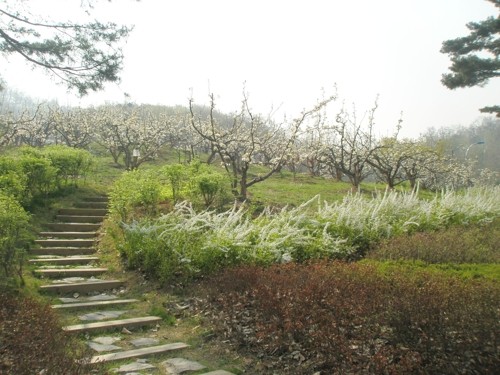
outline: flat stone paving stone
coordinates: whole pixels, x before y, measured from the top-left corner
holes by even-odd
[[[115,343],[116,342],[121,340],[121,338],[119,337],[104,336],[101,336],[93,338],[92,337],[91,341],[94,342],[104,345],[110,345]]]
[[[97,267],[90,265],[42,265],[37,267],[39,269],[43,270],[47,269],[62,270],[71,270],[76,269],[80,270],[85,269],[101,269],[101,267]]]
[[[114,295],[100,294],[99,295],[91,296],[92,297],[75,298],[63,297],[59,298],[60,301],[64,303],[71,303],[84,302],[105,301],[111,300],[118,299],[118,296]]]
[[[174,350],[178,350],[190,347],[186,343],[176,342],[178,343],[173,343],[156,346],[137,349],[107,354],[99,355],[92,357],[90,361],[91,364],[98,363],[103,363],[107,362],[139,357],[150,356],[156,354],[166,353]]]
[[[136,299],[116,299],[114,300],[98,301],[67,303],[52,305],[51,308],[56,309],[77,309],[90,307],[91,308],[95,308],[105,306],[113,306],[129,304],[134,303],[139,301]]]
[[[168,375],[169,374],[175,375],[190,371],[197,371],[206,368],[206,366],[204,366],[198,362],[189,360],[182,358],[172,358],[162,362],[162,363]]]
[[[94,280],[89,282],[69,283],[64,283],[43,285],[39,287],[40,293],[49,292],[63,294],[67,295],[70,293],[85,293],[89,294],[93,292],[103,292],[123,285],[124,281],[120,280]],[[73,297],[77,298],[78,296],[74,295]]]
[[[68,284],[82,282],[87,281],[91,281],[86,279],[82,277],[69,277],[64,279],[54,280],[51,282],[54,284],[61,284],[65,283]],[[96,280],[97,282],[97,279],[93,279]]]
[[[118,368],[113,369],[114,372],[121,373],[129,373],[129,375],[131,371],[139,371],[149,369],[153,369],[156,367],[152,365],[151,364],[137,361],[126,365],[123,365]]]
[[[117,318],[126,313],[128,311],[110,310],[108,311],[102,311],[90,313],[78,316],[79,319],[83,321],[98,321],[108,319]]]
[[[63,303],[70,303],[81,302],[82,300],[83,299],[68,297],[62,297],[58,299]]]
[[[86,343],[89,347],[98,352],[109,352],[117,350],[121,350],[123,348],[118,346],[110,344],[102,344],[91,341],[90,341]]]
[[[136,347],[149,346],[151,346],[158,345],[160,340],[159,339],[151,338],[139,338],[131,341],[131,344]]]
[[[105,301],[109,300],[118,299],[118,296],[114,295],[100,294],[97,295],[86,298],[88,299],[85,300],[90,301]]]

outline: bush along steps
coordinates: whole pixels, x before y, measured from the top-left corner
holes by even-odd
[[[59,302],[50,306],[61,315],[61,321],[72,323],[61,327],[66,333],[78,335],[96,353],[89,360],[91,364],[104,364],[108,362],[116,362],[118,366],[115,370],[121,373],[143,371],[156,368],[167,373],[183,373],[196,370],[198,374],[206,367],[197,362],[182,358],[169,358],[158,364],[144,357],[164,356],[171,352],[176,352],[190,346],[182,342],[167,342],[154,334],[161,325],[162,317],[141,314],[141,301],[131,298],[126,298],[127,286],[123,280],[107,278],[108,269],[100,266],[100,260],[96,251],[101,225],[107,213],[107,197],[90,197],[70,208],[59,209],[55,222],[45,224],[46,230],[40,232],[35,246],[32,250],[29,262],[34,265],[34,274],[45,282],[39,287],[41,293]],[[222,370],[205,372],[212,375],[229,375],[232,373]]]

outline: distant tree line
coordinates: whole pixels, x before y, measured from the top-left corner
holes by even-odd
[[[276,173],[286,170],[350,182],[354,189],[359,189],[362,182],[368,179],[384,182],[391,189],[406,182],[411,187],[418,185],[432,189],[467,186],[480,182],[498,183],[499,152],[497,146],[500,135],[499,118],[485,118],[482,122],[458,129],[430,129],[418,139],[404,139],[399,136],[402,120],[397,121],[392,136],[379,137],[374,125],[378,102],[363,117],[343,105],[337,105],[337,95],[318,102],[316,106],[299,114],[296,118],[277,122],[270,117],[255,113],[251,108],[247,95],[243,94],[241,109],[228,115],[217,111],[214,96],[209,96],[209,105],[199,106],[191,99],[186,107],[168,107],[128,103],[84,108],[59,106],[55,103],[37,104],[29,100],[21,101],[19,95],[11,95],[9,90],[4,90],[0,99],[0,148],[27,145],[37,147],[52,144],[60,144],[111,156],[116,164],[127,169],[135,169],[145,162],[156,159],[162,149],[169,148],[177,151],[179,162],[188,162],[201,156],[208,163],[220,163],[228,174],[234,194],[245,200],[247,189]],[[252,166],[260,166],[257,173],[251,171]]]

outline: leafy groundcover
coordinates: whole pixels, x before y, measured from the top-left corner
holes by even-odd
[[[250,266],[230,269],[204,283],[200,308],[205,315],[210,317],[218,333],[242,350],[261,359],[254,367],[256,373],[309,374],[319,371],[330,374],[494,374],[499,367],[498,337],[499,333],[500,288],[496,282],[469,280],[423,271],[387,273],[379,270],[376,266],[362,263],[320,262],[306,265],[293,264],[277,265],[266,268]]]
[[[17,294],[11,291],[0,291],[0,374],[29,375],[33,374],[60,375],[77,375],[90,373],[90,369],[87,364],[90,357],[90,352],[79,345],[75,339],[62,330],[55,314],[49,306],[41,303],[30,297]]]

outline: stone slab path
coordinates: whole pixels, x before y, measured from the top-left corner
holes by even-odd
[[[186,374],[193,372],[199,374],[201,370],[207,368],[203,364],[177,356],[180,350],[188,348],[188,344],[181,342],[167,342],[163,339],[155,337],[126,337],[136,330],[143,330],[149,326],[151,332],[155,332],[162,323],[161,317],[138,314],[141,301],[124,296],[127,290],[125,281],[107,277],[108,270],[104,265],[100,265],[100,259],[96,252],[96,246],[99,240],[99,231],[107,213],[107,197],[89,197],[71,207],[59,209],[54,222],[45,224],[45,230],[39,233],[39,238],[35,242],[36,246],[31,252],[30,264],[36,267],[32,272],[45,282],[40,288],[40,293],[59,296],[59,303],[52,305],[53,309],[63,314],[68,321],[84,321],[84,323],[67,325],[61,328],[67,332],[82,336],[82,340],[98,354],[91,358],[91,363],[98,363],[120,361],[119,365],[110,371],[123,374],[150,374],[152,369],[157,374]],[[206,375],[231,375],[231,373],[221,369],[204,373]],[[160,354],[162,361],[155,364],[154,358]],[[175,353],[169,360],[164,358],[170,353]],[[103,332],[110,332],[111,336],[102,336]],[[95,336],[96,331],[101,335]],[[115,308],[120,310],[109,310]]]

